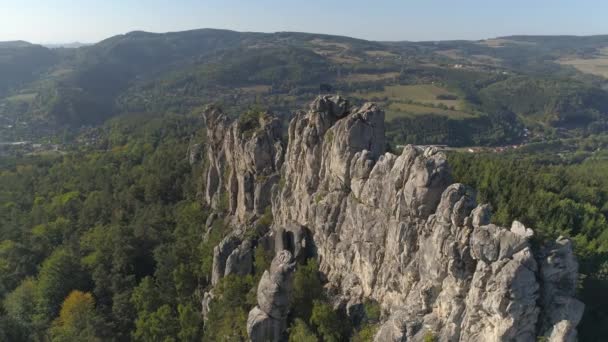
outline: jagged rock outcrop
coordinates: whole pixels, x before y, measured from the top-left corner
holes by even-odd
[[[584,304],[574,298],[576,290],[578,271],[578,264],[574,257],[572,242],[567,239],[560,237],[553,243],[545,247],[542,252],[541,275],[542,285],[541,298],[544,309],[541,316],[541,322],[544,335],[552,341],[576,341],[576,326],[582,318],[584,308]]]
[[[278,119],[266,113],[251,113],[246,120],[237,120],[231,123],[225,114],[219,109],[215,107],[209,107],[204,111],[203,116],[206,124],[207,142],[206,156],[208,163],[206,171],[205,201],[214,209],[225,209],[231,217],[235,218],[237,223],[244,223],[258,215],[262,215],[265,209],[270,203],[269,195],[272,186],[278,182],[280,177],[279,173],[283,158],[283,144],[281,138],[280,123]]]
[[[279,341],[285,330],[291,274],[297,261],[313,255],[318,258],[329,292],[337,294],[349,313],[367,299],[373,299],[382,304],[384,322],[376,334],[375,341],[422,341],[427,334],[433,334],[440,341],[535,341],[539,335],[551,341],[574,341],[584,305],[574,298],[578,267],[569,240],[560,238],[534,254],[530,241],[534,231],[515,220],[509,229],[492,224],[489,205],[477,204],[474,191],[463,184],[453,184],[445,154],[434,148],[405,147],[399,155],[385,152],[384,113],[373,103],[353,108],[343,98],[326,96],[315,99],[308,111],[296,113],[289,126],[287,148],[283,149],[278,121],[267,115],[252,116],[229,124],[225,115],[213,107],[205,112],[208,141],[205,199],[212,208],[226,210],[236,228],[214,251],[212,283],[229,274],[250,274],[254,242],[244,238],[244,232],[272,201],[273,229],[254,243],[278,251],[269,271],[265,272],[258,287],[258,305],[249,314],[247,329],[252,341]],[[203,305],[207,309],[213,293],[206,293]]]
[[[253,266],[253,248],[252,241],[248,239],[243,240],[238,237],[237,234],[231,234],[222,240],[220,244],[214,248],[211,282],[213,286],[217,285],[220,279],[231,274],[240,275],[246,275],[251,274]]]
[[[295,268],[295,261],[291,253],[287,250],[283,250],[276,255],[271,264],[270,269],[264,272],[258,286],[257,293],[257,306],[252,309],[249,313],[247,324],[247,331],[250,338],[253,342],[280,341],[285,331],[287,316],[289,312],[289,296],[291,289],[292,276]]]
[[[200,162],[202,158],[203,152],[203,145],[200,143],[191,143],[188,147],[187,154],[187,158],[190,165],[193,165]]]
[[[452,184],[445,155],[432,147],[424,150],[408,145],[399,156],[385,152],[384,113],[372,103],[352,109],[343,98],[325,96],[317,99],[307,112],[297,112],[289,127],[289,139],[282,174],[284,185],[275,187],[273,210],[276,232],[292,226],[310,232],[322,271],[328,279],[328,287],[340,293],[350,303],[371,297],[381,303],[387,318],[376,337],[376,341],[419,341],[430,331],[441,341],[535,341],[537,336],[544,335],[552,341],[569,341],[573,339],[583,304],[574,299],[572,283],[576,276],[576,264],[569,243],[561,240],[544,255],[534,256],[529,241],[533,231],[517,222],[509,229],[491,225],[489,207],[477,205],[474,191],[461,184]],[[287,243],[286,249],[295,243]]]
[[[272,186],[279,181],[284,152],[279,120],[267,113],[257,113],[253,112],[241,119],[232,121],[217,107],[207,107],[203,114],[206,125],[207,142],[205,152],[206,157],[204,199],[211,208],[226,215],[225,222],[235,228],[233,232],[223,239],[219,245],[214,248],[211,283],[215,287],[220,279],[231,274],[246,275],[253,273],[253,249],[254,241],[244,237],[247,230],[260,228],[255,222],[271,204],[270,195]],[[214,296],[212,289],[204,293],[202,304],[205,319]],[[214,221],[218,219],[218,215],[211,214],[206,224],[207,236],[211,232]],[[193,154],[199,153],[194,144],[189,152],[191,163],[194,159]],[[256,232],[261,235],[267,232]]]

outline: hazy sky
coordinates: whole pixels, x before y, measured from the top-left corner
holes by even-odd
[[[273,32],[278,31],[295,31],[337,34],[376,40],[429,40],[452,39],[480,39],[513,34],[608,34],[608,1],[604,0],[344,0],[90,0],[0,0],[0,41],[20,39],[38,43],[95,42],[113,35],[138,30],[157,32],[176,31],[199,28],[222,28],[243,31]]]

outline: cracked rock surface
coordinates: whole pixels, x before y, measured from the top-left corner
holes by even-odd
[[[376,105],[368,104],[353,109],[342,97],[318,97],[306,112],[298,112],[289,125],[288,141],[282,173],[285,185],[273,195],[273,211],[276,229],[295,225],[307,228],[312,234],[321,269],[329,281],[328,287],[339,292],[349,302],[372,298],[382,304],[386,320],[376,335],[376,341],[420,341],[429,331],[441,341],[536,341],[537,336],[546,336],[551,341],[574,341],[576,334],[575,328],[581,317],[583,304],[574,298],[577,267],[570,241],[561,239],[541,255],[534,256],[529,241],[534,232],[517,221],[509,229],[491,224],[488,205],[477,205],[473,190],[461,184],[453,184],[445,154],[433,148],[405,147],[400,155],[385,153],[384,114]]]
[[[206,170],[205,200],[214,210],[227,205],[228,214],[235,218],[236,223],[242,224],[256,215],[262,215],[265,209],[270,203],[269,196],[272,186],[278,182],[283,153],[279,120],[266,113],[260,113],[247,122],[235,121],[230,123],[227,117],[220,109],[213,107],[208,107],[203,114],[206,125],[207,142],[206,157],[209,164]]]
[[[279,341],[285,332],[291,276],[297,260],[313,254],[317,257],[329,291],[351,306],[371,298],[381,303],[383,323],[375,336],[376,341],[421,341],[430,332],[440,341],[535,341],[542,335],[550,341],[576,341],[576,326],[585,306],[574,297],[579,268],[570,241],[562,238],[534,251],[530,242],[535,232],[516,220],[510,228],[491,224],[490,206],[477,203],[474,190],[462,184],[453,184],[446,155],[437,149],[406,146],[399,155],[386,152],[383,111],[373,103],[355,107],[339,96],[323,96],[316,99],[307,110],[296,113],[289,125],[287,147],[281,142],[278,121],[267,115],[260,116],[255,129],[244,129],[239,121],[230,124],[219,110],[210,107],[205,114],[209,147],[206,152],[209,163],[205,198],[210,207],[219,207],[225,192],[229,213],[238,225],[263,213],[264,208],[271,203],[274,222],[270,235],[278,253],[258,285],[257,305],[249,314],[247,330],[252,341]],[[251,242],[230,235],[214,251],[213,277],[215,281],[228,273],[245,274],[251,272]]]
[[[295,261],[291,253],[287,250],[283,250],[276,255],[271,264],[270,269],[265,271],[258,285],[257,294],[257,306],[252,309],[249,314],[247,324],[247,332],[253,342],[281,341],[286,328],[287,316],[289,312],[289,296],[291,289],[292,276],[295,269]]]

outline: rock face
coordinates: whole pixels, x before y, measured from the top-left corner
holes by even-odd
[[[353,108],[342,97],[318,97],[306,112],[298,112],[289,125],[287,149],[283,149],[278,121],[265,114],[229,124],[224,114],[212,107],[205,112],[208,139],[205,201],[213,208],[226,209],[236,227],[242,227],[261,215],[272,199],[273,227],[256,245],[276,249],[278,253],[258,286],[257,305],[249,314],[247,330],[252,341],[279,341],[285,332],[291,276],[296,260],[317,256],[329,290],[349,307],[355,307],[367,299],[373,299],[382,304],[384,323],[375,336],[376,341],[421,341],[430,333],[440,341],[536,341],[540,335],[551,341],[574,341],[584,305],[574,298],[578,267],[569,240],[560,238],[534,255],[529,240],[535,232],[516,221],[509,229],[490,224],[491,213],[488,205],[478,205],[473,190],[461,184],[453,184],[445,154],[435,149],[406,146],[400,155],[385,152],[384,113],[372,103]],[[239,228],[214,249],[212,284],[227,274],[251,274],[253,243],[242,237],[244,229]],[[207,307],[213,295],[209,293],[202,304]]]
[[[225,209],[239,223],[244,223],[256,215],[261,215],[270,203],[269,193],[272,187],[280,178],[279,171],[282,164],[283,150],[279,120],[266,113],[258,113],[250,115],[248,120],[239,120],[229,123],[227,116],[216,107],[208,107],[203,114],[207,129],[207,150],[206,156],[209,164],[206,171],[205,201],[214,209]]]
[[[252,272],[253,264],[253,248],[251,240],[242,240],[235,235],[237,234],[232,234],[223,239],[219,245],[214,248],[211,283],[214,287],[222,277],[232,274],[241,275],[247,275]]]
[[[538,336],[547,336],[552,341],[574,340],[583,305],[573,297],[577,270],[569,240],[559,240],[544,255],[534,256],[528,239],[534,232],[517,221],[510,229],[489,224],[489,207],[477,205],[474,192],[462,184],[452,184],[445,155],[432,148],[424,150],[408,145],[399,156],[385,152],[384,113],[372,103],[352,109],[344,99],[337,97],[320,97],[304,112],[297,113],[289,125],[289,140],[282,172],[283,186],[274,188],[273,209],[275,231],[309,230],[314,241],[314,250],[320,261],[320,268],[328,280],[328,287],[339,292],[351,303],[371,297],[381,303],[388,319],[376,335],[376,341],[419,341],[430,332],[441,341],[535,341]],[[293,251],[293,242],[282,245]]]
[[[259,283],[257,291],[257,306],[252,309],[249,314],[247,324],[247,332],[253,342],[281,341],[286,328],[286,322],[289,311],[289,296],[291,289],[292,274],[295,268],[295,261],[291,253],[287,250],[283,250],[276,255],[272,262],[269,270],[265,271]]]
[[[560,237],[556,242],[544,248],[541,265],[542,293],[541,299],[542,304],[545,309],[542,314],[542,318],[541,323],[546,336],[552,341],[576,341],[576,326],[582,317],[584,309],[584,305],[579,301],[573,298],[576,291],[578,269],[578,265],[574,257],[571,241]]]

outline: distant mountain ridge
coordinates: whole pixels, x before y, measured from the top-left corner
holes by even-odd
[[[49,43],[41,44],[44,46],[51,49],[56,48],[76,48],[93,45],[93,43],[69,42],[71,43]]]
[[[484,116],[483,123],[488,131],[505,130],[486,126],[502,120],[489,118],[508,110],[522,119],[528,127],[557,127],[567,121],[567,126],[585,130],[603,128],[608,115],[605,111],[608,95],[602,88],[608,80],[583,68],[566,58],[594,58],[608,49],[608,36],[513,36],[477,41],[403,42],[377,42],[341,36],[293,32],[261,33],[211,29],[199,29],[179,32],[155,33],[136,31],[111,37],[92,45],[63,49],[50,48],[21,41],[0,43],[0,121],[8,124],[0,130],[3,135],[35,134],[41,125],[79,127],[83,125],[95,125],[115,115],[138,112],[187,112],[207,103],[221,103],[225,108],[242,110],[255,104],[286,114],[319,93],[322,83],[333,91],[352,95],[361,100],[373,100],[372,95],[392,85],[436,84],[457,94],[462,108],[472,116]],[[432,142],[464,144],[467,140],[460,137],[454,140],[447,135],[455,124],[462,126],[460,121],[447,117],[431,105],[407,104],[402,97],[398,106],[387,106],[399,117],[440,117],[440,122],[446,121],[439,136],[432,138]],[[487,100],[485,87],[505,81],[513,76],[518,78],[507,83],[510,88],[494,87],[509,92],[508,101],[526,102],[525,93],[517,90],[537,79],[542,84],[552,84],[534,107],[519,110],[512,102]],[[551,104],[552,98],[572,93],[573,98],[585,98],[585,109]],[[412,140],[410,131],[402,125],[393,135]],[[15,127],[17,122],[27,122],[21,132],[7,131],[6,126]],[[504,136],[517,137],[516,130]],[[384,96],[374,100],[387,102]],[[465,121],[464,127],[474,127]]]

